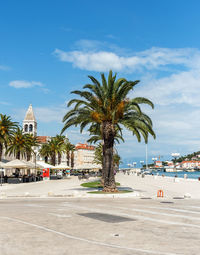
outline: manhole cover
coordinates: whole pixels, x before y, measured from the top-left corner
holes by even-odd
[[[78,215],[86,217],[93,219],[102,221],[110,223],[116,223],[128,221],[135,221],[135,219],[133,219],[125,217],[108,214],[100,213],[82,213],[78,214]]]
[[[173,199],[184,199],[184,197],[173,197]]]

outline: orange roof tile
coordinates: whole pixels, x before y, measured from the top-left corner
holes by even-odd
[[[75,148],[76,148],[76,150],[82,149],[89,150],[94,150],[95,148],[96,147],[86,144],[79,144],[81,143],[77,144]]]

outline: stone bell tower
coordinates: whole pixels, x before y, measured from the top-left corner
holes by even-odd
[[[23,132],[25,133],[34,134],[32,135],[37,136],[37,122],[34,115],[33,109],[31,104],[30,104],[23,122]]]

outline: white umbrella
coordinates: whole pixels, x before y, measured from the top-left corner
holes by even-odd
[[[103,167],[101,165],[93,164],[81,164],[79,165],[75,165],[74,169],[85,170],[100,169]]]
[[[26,169],[30,168],[30,166],[26,161],[18,160],[20,159],[16,159],[14,160],[13,160],[7,163],[5,163],[3,167],[6,168],[21,168]]]
[[[0,161],[0,168],[4,168],[5,163],[4,163]]]
[[[55,167],[52,165],[48,164],[44,162],[39,162],[38,161],[37,166],[42,169],[43,168],[48,168],[52,169]]]
[[[53,167],[53,169],[70,169],[72,168],[63,163],[62,163],[58,165]]]

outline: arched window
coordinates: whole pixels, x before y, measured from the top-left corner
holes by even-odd
[[[29,132],[32,132],[33,130],[33,125],[31,123],[29,126]]]
[[[24,129],[25,132],[28,132],[28,126],[29,125],[25,124]]]

